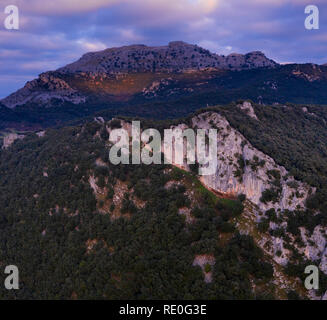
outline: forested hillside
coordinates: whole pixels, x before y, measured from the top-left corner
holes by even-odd
[[[274,290],[253,290],[252,281],[270,285],[273,270],[260,249],[256,247],[250,236],[240,236],[228,220],[242,213],[241,201],[218,199],[200,185],[195,176],[167,166],[112,166],[107,163],[107,152],[104,139],[107,135],[102,126],[94,122],[81,127],[74,127],[58,130],[48,130],[45,136],[40,138],[32,134],[0,153],[0,203],[1,207],[0,226],[0,265],[16,264],[20,271],[21,290],[15,292],[1,291],[1,298],[33,298],[166,299],[185,299],[202,298],[206,299],[249,298],[272,297]],[[202,266],[204,271],[198,266],[193,266],[196,257],[208,262]],[[189,213],[192,224],[182,213],[184,208]],[[92,189],[91,176],[96,182],[96,193]],[[208,283],[204,281],[204,272],[209,278]],[[217,262],[211,266],[212,257]]]
[[[271,157],[299,180],[307,183],[316,190],[307,200],[307,209],[281,212],[270,210],[262,213],[260,220],[250,222],[251,214],[257,210],[242,196],[227,199],[205,188],[196,173],[188,172],[166,165],[113,165],[108,162],[108,128],[120,126],[119,121],[89,121],[83,124],[59,129],[48,129],[43,136],[28,132],[25,138],[0,151],[0,260],[2,268],[9,264],[16,264],[20,271],[21,290],[11,292],[1,289],[1,298],[128,299],[256,299],[309,297],[297,277],[303,279],[303,266],[312,263],[301,251],[301,227],[306,228],[309,237],[316,227],[326,228],[326,128],[327,114],[323,106],[271,106],[253,105],[257,121],[235,103],[227,106],[220,106],[203,110],[217,112],[227,118],[232,127],[238,130],[257,148]],[[282,239],[289,243],[290,259],[288,265],[276,264],[276,259],[260,247],[260,238]],[[143,128],[154,127],[161,131],[173,124],[190,122],[192,117],[171,121],[142,121]],[[283,287],[275,278],[276,270],[283,274],[282,281],[289,283]],[[326,279],[322,273],[319,296],[325,293]],[[273,171],[274,183],[278,186],[279,178]],[[253,162],[244,166],[260,166]],[[278,228],[271,228],[271,223],[277,224]],[[280,227],[286,221],[286,230]]]

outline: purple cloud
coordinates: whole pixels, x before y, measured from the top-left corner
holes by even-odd
[[[315,0],[314,3],[320,8],[320,30],[307,31],[304,27],[304,8],[308,3],[304,0],[136,0],[95,0],[91,1],[71,0],[59,0],[55,1],[45,0],[3,0],[0,6],[0,23],[4,20],[3,8],[10,4],[16,4],[20,10],[20,31],[8,31],[0,26],[0,98],[4,97],[44,71],[52,70],[78,59],[84,52],[101,50],[108,47],[140,43],[151,45],[162,45],[174,40],[181,40],[200,45],[212,51],[225,55],[234,52],[244,53],[261,49],[268,57],[280,62],[312,62],[321,64],[327,62],[326,44],[327,38],[327,4],[325,0]]]

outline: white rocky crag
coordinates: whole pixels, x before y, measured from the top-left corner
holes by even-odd
[[[245,194],[248,199],[262,210],[266,210],[272,208],[283,210],[293,210],[297,208],[303,208],[306,199],[310,191],[310,187],[302,182],[296,181],[290,176],[285,168],[276,164],[272,158],[255,148],[236,130],[232,128],[226,118],[215,112],[207,112],[198,115],[192,118],[192,127],[200,129],[218,129],[217,140],[218,140],[217,169],[215,174],[200,177],[201,182],[207,187],[222,194],[233,196]],[[266,190],[274,188],[275,179],[272,173],[277,173],[280,177],[280,184],[281,192],[278,200],[274,202],[269,202],[265,203],[261,201],[262,193]],[[184,129],[188,126],[182,124],[177,127]],[[240,171],[240,160],[243,164],[243,168]],[[186,162],[183,167],[188,170]],[[240,175],[235,174],[239,169]],[[185,155],[185,146],[183,151]]]
[[[19,139],[23,139],[25,137],[24,135],[20,135],[16,133],[10,133],[6,135],[5,135],[3,139],[3,144],[2,148],[5,149],[11,146],[15,141]]]
[[[215,174],[201,176],[200,179],[203,185],[212,190],[227,196],[236,196],[243,194],[254,204],[261,210],[265,211],[271,208],[282,211],[286,209],[293,210],[305,207],[305,202],[310,192],[316,191],[304,183],[295,180],[284,167],[277,165],[272,158],[255,148],[250,143],[243,135],[236,130],[232,128],[226,118],[216,112],[206,112],[193,117],[191,121],[193,129],[204,129],[208,132],[209,129],[217,129],[217,166]],[[264,203],[261,199],[263,192],[275,188],[276,181],[274,174],[280,177],[279,181],[280,193],[276,200]],[[184,164],[178,166],[189,171],[189,167],[186,161],[187,145],[185,140],[183,150],[175,150],[175,146],[173,143],[173,165],[178,154],[183,153]],[[122,127],[131,135],[131,124],[121,120]],[[179,124],[181,125],[170,127],[173,129],[180,129],[184,130],[190,127],[184,123]],[[164,141],[162,138],[162,150],[164,150]],[[244,164],[240,170],[240,162]],[[169,154],[165,158],[172,158]],[[108,131],[109,135],[111,131],[109,127]],[[239,176],[235,173],[239,171]]]
[[[254,119],[259,121],[259,120],[256,115],[253,107],[251,103],[246,101],[244,102],[243,103],[243,104],[236,105],[240,108],[240,109],[244,111],[247,115]]]
[[[320,226],[316,226],[312,234],[309,236],[304,228],[300,227],[301,235],[302,239],[306,246],[303,248],[299,248],[299,251],[303,253],[309,260],[315,261],[320,260],[320,264],[319,266],[320,270],[327,274],[327,230]]]

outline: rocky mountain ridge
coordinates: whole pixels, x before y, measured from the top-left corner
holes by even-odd
[[[259,52],[253,52],[245,55],[233,54],[226,56],[217,55],[197,46],[179,42],[173,42],[166,46],[158,47],[150,47],[139,45],[108,49],[87,54],[77,61],[60,69],[43,73],[36,79],[29,82],[21,89],[0,101],[0,130],[11,129],[22,131],[33,129],[38,130],[91,116],[103,111],[107,119],[117,115],[149,117],[155,119],[162,119],[182,117],[204,106],[227,104],[240,99],[262,104],[284,104],[288,102],[299,104],[324,104],[327,99],[327,67],[313,64],[295,64],[279,65]]]
[[[240,54],[231,54],[227,56],[222,56],[211,52],[196,45],[193,45],[180,41],[170,42],[167,46],[151,47],[143,45],[134,45],[108,49],[98,52],[91,52],[84,55],[77,61],[57,70],[64,73],[77,73],[84,72],[94,74],[104,74],[138,72],[181,72],[187,70],[195,70],[209,68],[218,68],[235,70],[239,70],[263,67],[267,67],[272,68],[277,66],[278,64],[272,60],[268,59],[262,52],[256,51],[244,55]]]
[[[62,102],[69,102],[77,105],[85,102],[88,94],[76,86],[70,84],[67,78],[73,82],[76,77],[78,82],[81,78],[86,81],[91,81],[95,80],[95,85],[111,79],[118,79],[120,74],[139,73],[173,73],[212,69],[235,70],[249,70],[257,68],[275,68],[278,64],[272,60],[268,59],[262,52],[256,51],[244,55],[238,54],[233,54],[226,56],[220,56],[198,46],[179,41],[180,42],[171,42],[168,46],[154,47],[150,47],[143,45],[135,45],[118,48],[112,48],[97,52],[91,52],[84,55],[77,61],[55,71],[51,71],[43,73],[36,79],[28,82],[23,88],[3,99],[0,102],[9,108],[13,108],[31,102],[39,104],[44,104],[49,103],[52,99],[56,99]]]

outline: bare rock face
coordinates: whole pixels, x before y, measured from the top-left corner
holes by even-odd
[[[163,79],[156,81],[155,81],[148,87],[143,89],[142,91],[142,95],[145,97],[149,98],[156,97],[160,91],[164,89],[168,86],[174,83],[174,80],[171,78],[166,78],[168,79]]]
[[[211,127],[215,127],[219,128],[218,137],[218,164],[216,174],[211,176],[203,176],[202,180],[204,184],[213,189],[223,193],[236,195],[243,194],[261,209],[266,210],[272,208],[284,210],[286,209],[293,210],[299,207],[303,208],[305,199],[307,198],[310,187],[300,182],[296,182],[293,177],[289,176],[287,171],[284,167],[277,165],[273,159],[255,148],[237,131],[231,127],[226,119],[217,113],[206,113],[192,119],[193,125],[197,124],[198,128],[208,129]],[[267,190],[272,190],[280,195],[273,201],[262,201],[263,192]],[[278,191],[275,188],[275,184],[279,184]]]
[[[3,144],[2,148],[5,149],[12,145],[15,141],[19,139],[23,139],[25,137],[24,135],[20,135],[16,133],[11,133],[7,135],[3,138]]]
[[[302,65],[293,65],[291,72],[292,76],[296,78],[300,78],[305,80],[309,82],[313,82],[320,81],[324,79],[325,79],[326,75],[325,76],[326,66],[324,65],[320,66],[315,64],[309,63],[308,64]]]
[[[245,55],[233,54],[226,57],[215,54],[196,45],[192,45],[181,41],[171,42],[166,46],[150,47],[143,45],[135,45],[108,49],[98,52],[87,53],[78,61],[58,70],[59,72],[68,73],[84,72],[91,73],[113,73],[136,72],[175,72],[195,69],[218,68],[237,70],[248,69],[263,67],[274,67],[278,64],[269,59],[261,52],[253,52]]]
[[[195,129],[204,129],[208,132],[209,129],[217,129],[217,166],[215,174],[199,176],[203,185],[212,190],[227,196],[236,196],[243,194],[262,211],[273,208],[279,211],[305,208],[305,202],[310,193],[315,192],[315,189],[302,182],[295,180],[284,167],[280,166],[269,156],[260,151],[251,145],[249,141],[239,132],[231,127],[227,119],[218,113],[210,111],[199,114],[191,119],[191,128]],[[181,167],[186,170],[189,170],[185,157],[187,150],[187,145],[185,141],[183,150],[175,150],[175,146],[173,143],[173,153],[176,156],[171,160],[174,164],[177,155],[183,153],[184,164]],[[123,120],[121,126],[131,134],[131,125]],[[190,127],[184,123],[171,127],[173,129],[180,129],[184,130]],[[162,141],[162,150],[164,150],[164,144]],[[249,103],[245,106],[252,106]],[[170,158],[168,154],[166,158]]]
[[[296,290],[303,286],[303,282],[299,278],[293,279],[289,278],[286,274],[282,272],[280,266],[285,267],[288,263],[292,262],[292,258],[295,253],[304,257],[310,261],[314,261],[316,265],[319,265],[319,269],[326,274],[327,272],[327,261],[326,252],[327,254],[326,228],[321,226],[316,226],[312,233],[302,227],[299,228],[302,241],[299,242],[294,235],[287,231],[288,222],[282,219],[280,223],[270,222],[270,230],[264,232],[258,229],[258,224],[265,215],[252,203],[246,199],[244,206],[244,210],[240,218],[236,220],[236,226],[241,234],[251,235],[256,243],[263,251],[268,258],[275,262],[272,264],[274,271],[274,284],[280,288]],[[306,294],[309,299],[318,300],[327,300],[327,292],[320,296],[313,290],[309,290]],[[270,232],[277,229],[280,231],[279,235]],[[288,237],[286,241],[285,237],[282,234]],[[284,216],[281,212],[281,218]]]
[[[232,69],[236,70],[240,70],[258,68],[267,67],[272,68],[278,65],[277,64],[277,63],[272,60],[268,59],[267,58],[262,52],[258,51],[254,51],[244,55],[234,53],[227,56],[226,59],[227,66]]]
[[[305,202],[310,192],[310,187],[302,182],[296,181],[287,171],[284,167],[277,165],[273,159],[267,155],[253,147],[241,133],[231,127],[226,118],[215,112],[205,112],[192,118],[192,127],[206,130],[213,129],[217,129],[217,166],[216,173],[211,175],[205,175],[200,177],[201,182],[210,189],[228,196],[235,196],[243,194],[262,211],[273,208],[277,210],[293,210],[305,207]],[[184,130],[187,126],[184,123],[177,127]],[[176,152],[186,152],[186,143],[184,149]],[[186,162],[183,166],[187,171],[188,169]],[[311,192],[315,192],[312,188]]]
[[[327,229],[321,226],[317,226],[309,237],[306,231],[303,227],[300,228],[301,236],[302,240],[305,245],[303,248],[299,248],[299,251],[304,254],[307,259],[314,261],[320,261],[319,269],[327,274]]]
[[[192,265],[195,266],[199,266],[202,270],[204,274],[204,281],[207,283],[211,283],[213,275],[212,274],[211,267],[214,266],[215,262],[215,259],[213,255],[209,255],[207,254],[205,255],[196,255],[195,257]]]
[[[246,113],[252,118],[256,120],[258,120],[258,119],[253,108],[252,104],[249,102],[245,101],[245,102],[242,103],[244,104],[239,104],[238,107]]]

